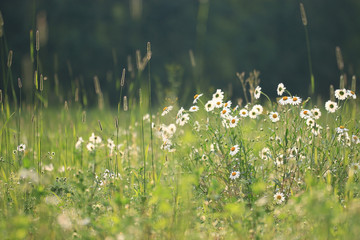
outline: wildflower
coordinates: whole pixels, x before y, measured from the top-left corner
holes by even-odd
[[[261,87],[259,86],[257,86],[254,92],[254,95],[255,99],[259,99],[260,97],[261,91]]]
[[[285,96],[283,97],[279,100],[279,104],[284,105],[285,105],[289,104],[291,99],[289,98],[291,97]]]
[[[167,131],[172,135],[175,134],[176,130],[177,129],[175,124],[171,124],[167,127]]]
[[[224,118],[228,118],[230,113],[230,109],[228,108],[223,108],[223,109],[220,114],[221,117]]]
[[[226,101],[228,102],[224,103],[224,107],[226,108],[230,108],[232,104],[232,102],[230,101]]]
[[[228,119],[229,119],[229,127],[232,128],[236,127],[237,125],[239,120],[237,116],[233,117],[230,116]]]
[[[280,119],[280,117],[278,113],[276,112],[270,112],[269,117],[272,122],[278,122]]]
[[[278,157],[276,157],[275,161],[275,165],[278,166],[282,165],[283,163],[284,165],[284,156],[285,155],[282,154],[278,155]]]
[[[289,103],[293,105],[299,105],[302,101],[302,99],[300,97],[294,96],[290,99]]]
[[[265,147],[261,150],[260,155],[261,159],[266,160],[268,160],[271,153],[269,148]]]
[[[307,117],[306,124],[307,126],[312,127],[315,125],[315,122],[313,118],[309,117],[308,119]]]
[[[307,109],[303,109],[300,113],[300,117],[304,119],[306,119],[312,117],[312,115],[311,111]]]
[[[17,147],[17,151],[22,152],[24,152],[26,148],[26,145],[25,144],[21,144]]]
[[[319,119],[321,116],[321,112],[319,108],[313,108],[311,111],[312,114],[314,119]]]
[[[280,83],[277,88],[277,93],[279,96],[283,96],[282,95],[284,92],[286,88],[283,83]]]
[[[359,172],[360,168],[360,164],[358,163],[353,163],[352,165],[352,169],[353,169],[355,173]]]
[[[233,171],[232,173],[231,171],[230,178],[230,179],[234,180],[240,177],[240,172],[238,171]]]
[[[180,118],[182,115],[184,111],[184,109],[185,108],[181,107],[178,112],[176,118]]]
[[[314,135],[317,136],[320,134],[320,130],[323,128],[321,126],[315,123],[313,127],[312,125],[312,130],[311,130]]]
[[[198,99],[204,94],[200,93],[202,94],[196,94],[194,97],[193,104],[197,103]]]
[[[201,158],[202,162],[203,161],[209,160],[208,159],[207,155],[203,154]]]
[[[54,167],[52,163],[48,164],[50,165],[45,165],[43,168],[43,170],[48,171],[50,172],[54,170]]]
[[[191,112],[195,112],[199,110],[199,107],[197,106],[193,106],[189,108],[190,113]]]
[[[87,147],[87,148],[89,152],[93,152],[95,149],[95,145],[91,142],[89,142],[86,147]]]
[[[99,144],[103,141],[102,140],[99,136],[96,136],[93,132],[91,136],[90,135],[89,141],[93,143],[94,144]]]
[[[108,142],[107,146],[110,150],[110,154],[112,152],[115,147],[114,141],[113,140],[109,138],[107,141]]]
[[[179,126],[183,126],[188,122],[189,118],[189,114],[185,114],[183,115],[179,118],[176,120],[176,124],[181,125]]]
[[[341,144],[345,144],[349,146],[351,145],[351,140],[347,132],[343,132],[339,134],[337,138],[338,142],[343,143]]]
[[[239,107],[237,104],[233,109],[234,113]]]
[[[348,129],[343,126],[338,126],[340,127],[336,128],[336,132],[339,133],[343,133],[348,131]]]
[[[239,113],[240,116],[243,117],[247,117],[249,115],[248,110],[244,108],[245,109],[241,109]]]
[[[224,97],[224,91],[223,93],[221,89],[217,89],[217,90],[213,95],[213,101],[214,99],[216,103],[217,100],[221,100],[222,101]]]
[[[338,109],[338,105],[337,103],[330,100],[325,103],[325,108],[329,113],[333,113]]]
[[[347,96],[352,98],[355,99],[356,99],[356,95],[354,91],[350,90],[347,90]]]
[[[254,105],[252,109],[256,111],[257,112],[257,116],[258,115],[262,114],[263,110],[263,107],[261,105],[257,104],[255,105]]]
[[[195,121],[194,124],[194,130],[198,132],[200,131],[200,125],[198,121]]]
[[[162,112],[161,116],[164,116],[170,112],[173,108],[173,106],[168,106],[163,108],[163,112]]]
[[[250,118],[255,119],[258,115],[256,110],[255,109],[251,109],[253,110],[250,110],[249,115]]]
[[[282,204],[285,200],[284,194],[280,192],[277,192],[274,196],[274,200],[275,200],[277,204]]]
[[[230,151],[230,155],[232,156],[236,155],[239,151],[240,149],[239,145],[233,145],[235,146],[231,147]]]
[[[352,142],[356,144],[359,144],[360,142],[360,140],[358,136],[354,135],[352,135]]]
[[[208,113],[209,112],[213,111],[215,107],[215,103],[211,100],[209,100],[205,105],[205,109]]]
[[[84,141],[82,137],[79,137],[78,140],[75,145],[75,148],[78,150],[81,148],[82,144]]]
[[[339,89],[335,90],[335,97],[340,100],[345,100],[347,97],[347,93],[346,89]]]

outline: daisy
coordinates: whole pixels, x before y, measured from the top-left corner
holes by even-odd
[[[325,108],[329,113],[333,113],[338,109],[338,105],[337,103],[330,100],[325,103]]]
[[[236,155],[239,151],[240,150],[239,145],[233,145],[235,146],[231,147],[230,151],[230,155],[232,156]]]
[[[352,166],[352,168],[356,174],[360,169],[360,164],[358,163],[353,163]]]
[[[336,132],[339,133],[343,133],[348,131],[348,129],[343,126],[338,126],[340,127],[336,128]]]
[[[278,157],[276,157],[275,161],[275,165],[278,166],[282,165],[283,163],[284,165],[284,156],[285,155],[282,154],[278,155]]]
[[[171,124],[167,127],[167,131],[172,135],[174,135],[176,131],[176,129],[177,129],[175,124]]]
[[[223,108],[223,109],[220,114],[221,117],[224,118],[228,118],[230,113],[230,109],[228,108]]]
[[[189,108],[190,113],[191,112],[195,112],[199,110],[199,107],[197,106],[193,106]]]
[[[347,97],[347,93],[346,89],[339,89],[335,90],[335,97],[340,100],[345,100]]]
[[[280,192],[278,192],[274,195],[274,199],[278,205],[279,204],[280,204],[284,202],[285,200],[284,194]]]
[[[358,136],[354,135],[352,135],[352,142],[356,144],[359,144],[360,142],[360,140]]]
[[[239,115],[242,117],[247,117],[249,114],[247,109],[244,108],[240,110]]]
[[[201,158],[202,162],[203,161],[209,160],[208,159],[207,155],[203,154]]]
[[[24,152],[26,148],[26,145],[25,144],[21,144],[17,147],[17,151],[22,152]]]
[[[95,145],[91,142],[89,142],[86,147],[87,147],[87,148],[89,152],[93,152],[95,149]]]
[[[194,97],[193,104],[197,103],[198,99],[204,94],[200,93],[202,94],[196,94]]]
[[[302,101],[302,99],[300,97],[294,96],[290,99],[290,104],[295,105],[299,105]]]
[[[311,111],[312,114],[314,119],[319,119],[321,116],[321,112],[319,108],[313,108]]]
[[[352,98],[355,99],[356,99],[356,95],[354,91],[350,90],[347,90],[347,96]]]
[[[350,146],[351,142],[351,140],[347,132],[343,132],[339,134],[337,138],[338,142],[340,142],[349,146]]]
[[[284,92],[286,88],[283,83],[280,83],[277,88],[277,93],[279,96],[283,96],[282,95]]]
[[[320,131],[322,128],[320,125],[316,124],[315,123],[313,127],[312,125],[312,130],[311,130],[314,135],[317,136],[320,134]]]
[[[88,140],[94,144],[99,144],[103,141],[102,140],[99,136],[96,136],[93,132],[92,135],[88,138],[90,139]]]
[[[256,110],[254,109],[252,109],[249,113],[249,117],[253,119],[255,119],[257,116],[258,115]]]
[[[239,120],[237,116],[233,117],[229,116],[228,120],[229,118],[229,127],[232,128],[236,127],[238,123]]]
[[[269,117],[272,122],[278,122],[280,120],[280,116],[279,116],[278,112],[270,112]]]
[[[269,148],[265,147],[261,150],[260,155],[261,159],[266,160],[268,160],[271,153]]]
[[[234,180],[240,177],[240,172],[238,171],[233,171],[232,173],[231,171],[230,178],[230,179]]]
[[[205,105],[205,110],[208,112],[210,112],[214,110],[215,106],[214,102],[211,100],[209,100]]]
[[[229,108],[231,107],[232,103],[231,101],[227,101],[224,105],[224,107]]]
[[[176,124],[181,125],[179,126],[184,126],[189,120],[189,114],[185,114],[183,115],[179,118],[176,120]]]
[[[256,111],[258,115],[262,114],[263,110],[263,107],[261,105],[257,104],[255,105],[254,105],[252,109],[254,109]]]
[[[213,100],[217,101],[218,100],[223,100],[224,96],[224,91],[223,93],[221,89],[217,89],[217,90],[213,95]]]
[[[198,121],[195,121],[194,124],[194,130],[198,132],[200,131],[200,125]]]
[[[170,112],[173,108],[173,106],[168,106],[163,108],[163,112],[162,112],[161,116],[164,116]]]
[[[307,117],[306,124],[307,126],[312,127],[315,125],[315,122],[313,118],[309,117],[308,119]]]
[[[312,117],[312,115],[311,111],[307,109],[303,109],[300,113],[300,117],[304,119],[306,119]]]
[[[114,141],[113,140],[109,138],[107,141],[108,142],[107,146],[110,150],[111,153],[115,147]]]
[[[178,112],[176,118],[180,118],[185,110],[183,107],[181,107]]]
[[[255,99],[259,99],[260,97],[261,91],[261,87],[259,86],[257,86],[254,92],[254,95]]]
[[[285,96],[283,97],[279,100],[279,104],[284,105],[285,105],[289,104],[291,99],[289,98],[291,97]]]
[[[213,99],[213,101],[215,105],[216,108],[220,108],[223,107],[223,103],[222,99]]]

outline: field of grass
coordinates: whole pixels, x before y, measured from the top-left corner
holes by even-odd
[[[343,88],[333,91],[332,100],[314,103],[314,99],[294,95],[283,85],[273,87],[280,97],[271,100],[258,86],[258,81],[254,75],[246,80],[241,77],[250,100],[241,106],[228,100],[225,93],[219,89],[213,95],[197,94],[182,107],[175,102],[150,115],[149,98],[144,99],[144,93],[139,92],[138,101],[129,106],[126,97],[117,111],[106,108],[86,111],[79,105],[66,103],[64,107],[59,109],[45,107],[42,98],[35,98],[34,103],[11,107],[4,94],[1,99],[0,190],[0,232],[4,239],[220,239],[356,239],[360,232],[358,225],[360,219],[359,182],[360,154],[359,111],[355,92]]]

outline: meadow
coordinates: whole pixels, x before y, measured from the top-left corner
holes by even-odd
[[[166,99],[164,106],[154,106],[151,97],[154,89],[150,66],[152,56],[150,42],[143,58],[138,50],[136,57],[136,67],[124,69],[118,83],[120,87],[117,109],[111,108],[104,97],[99,78],[94,76],[94,88],[97,98],[97,107],[86,107],[86,94],[76,87],[71,88],[71,99],[64,96],[63,106],[52,106],[48,104],[51,95],[52,77],[43,76],[39,58],[38,32],[34,32],[31,45],[34,72],[31,101],[22,101],[22,80],[14,78],[11,70],[13,54],[10,50],[2,64],[3,88],[0,93],[1,120],[0,169],[0,232],[3,239],[239,239],[356,239],[359,235],[360,210],[359,191],[360,159],[359,106],[356,94],[356,76],[348,84],[343,75],[338,88],[330,87],[330,99],[319,98],[313,90],[309,96],[298,96],[295,90],[282,83],[273,86],[273,93],[262,92],[259,71],[236,74],[244,92],[241,100],[230,99],[223,89],[194,91],[194,98],[184,99],[185,105],[180,105],[177,97]],[[128,73],[136,75],[136,81],[127,83]]]

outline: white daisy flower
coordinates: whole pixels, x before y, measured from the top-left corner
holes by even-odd
[[[216,103],[217,100],[223,100],[224,98],[224,91],[223,93],[221,89],[217,89],[217,90],[213,95],[213,101],[214,99]]]
[[[162,112],[161,116],[164,116],[170,112],[173,108],[173,106],[167,106],[163,108],[163,112]]]
[[[91,142],[89,142],[86,147],[87,147],[87,148],[89,152],[93,152],[95,149],[95,145]]]
[[[336,132],[339,133],[343,133],[348,131],[347,127],[346,129],[345,126],[338,126],[340,127],[336,128]]]
[[[178,112],[176,116],[176,118],[180,118],[185,110],[183,107],[181,107]]]
[[[347,90],[347,97],[350,98],[356,99],[356,95],[354,91],[350,90]]]
[[[351,167],[354,171],[355,173],[359,172],[360,168],[360,164],[358,163],[353,163]]]
[[[325,103],[325,108],[329,113],[333,113],[338,109],[338,105],[337,103],[330,100]]]
[[[347,93],[346,89],[339,89],[335,90],[335,97],[340,100],[345,100],[347,97]]]
[[[284,92],[286,88],[283,83],[280,83],[277,88],[277,93],[279,96],[283,96],[282,95]]]
[[[314,127],[313,125],[312,128],[311,132],[316,136],[320,135],[320,132],[322,128],[321,126],[315,123]]]
[[[283,154],[279,154],[276,158],[275,160],[275,164],[276,166],[280,166],[280,165],[284,164],[284,155]]]
[[[291,99],[290,97],[286,96],[282,97],[279,101],[279,104],[284,105],[286,105],[290,103]]]
[[[177,129],[175,124],[169,124],[171,125],[167,126],[167,131],[172,135],[174,135],[176,131],[176,129]]]
[[[289,103],[292,105],[299,105],[302,101],[302,99],[300,97],[294,96],[290,99]]]
[[[281,204],[285,201],[285,197],[283,193],[279,192],[278,192],[274,195],[274,199],[277,204]]]
[[[238,171],[232,171],[230,175],[230,179],[234,180],[240,177],[240,172]]]
[[[224,118],[228,118],[230,113],[230,109],[228,108],[223,108],[223,109],[220,114],[221,117]]]
[[[279,112],[270,112],[269,115],[270,120],[275,123],[276,121],[277,123],[280,119],[280,117],[278,113]]]
[[[261,150],[260,155],[261,159],[266,160],[268,160],[271,153],[269,148],[265,147]]]
[[[315,122],[313,118],[309,117],[308,119],[307,117],[306,124],[307,126],[312,127],[315,125]]]
[[[258,115],[262,114],[263,110],[263,107],[261,105],[257,104],[255,105],[254,105],[252,109],[256,111],[257,112],[257,116]]]
[[[107,146],[110,150],[111,153],[115,147],[114,141],[113,140],[109,138],[107,141],[108,142]]]
[[[189,121],[190,117],[189,119],[189,114],[183,114],[181,117],[176,120],[176,124],[181,125],[179,126],[183,126]]]
[[[208,113],[209,112],[213,111],[215,107],[215,103],[211,100],[209,100],[205,105],[205,109]]]
[[[197,106],[193,106],[189,108],[190,113],[191,112],[195,112],[199,110],[199,107]]]
[[[351,140],[347,132],[343,132],[339,134],[337,138],[338,142],[345,144],[349,146],[351,145]]]
[[[198,121],[195,121],[194,124],[194,130],[198,132],[200,131],[200,125]]]
[[[82,144],[84,141],[82,137],[79,137],[78,140],[75,145],[75,148],[79,150],[81,148]]]
[[[200,93],[202,94],[196,94],[194,97],[193,104],[197,103],[198,99],[204,94]]]
[[[254,95],[255,99],[259,99],[261,94],[261,87],[259,86],[257,86],[254,92]]]
[[[302,111],[301,109],[300,116],[301,118],[306,119],[312,117],[312,115],[311,111],[307,109],[303,109]]]
[[[240,117],[247,117],[249,114],[247,109],[243,108],[244,109],[241,109],[239,113]]]
[[[217,108],[222,108],[223,106],[224,105],[222,100],[220,99],[213,99],[213,101],[216,109]]]
[[[99,136],[96,136],[93,132],[92,135],[89,137],[89,141],[94,144],[99,144],[103,141],[102,140]]]
[[[26,145],[25,144],[21,144],[17,147],[17,151],[22,152],[24,152],[26,149]]]
[[[253,110],[250,110],[249,115],[250,118],[255,119],[258,115],[256,110],[255,109],[251,109]]]
[[[229,123],[229,127],[232,128],[236,127],[238,123],[239,120],[237,116],[233,117],[231,116],[230,115],[228,119]]]
[[[239,151],[240,149],[239,145],[234,145],[234,146],[230,148],[230,155],[232,156],[236,155]]]
[[[311,109],[311,112],[313,116],[313,118],[317,120],[318,119],[321,117],[321,112],[319,108],[315,108]]]
[[[232,102],[230,101],[226,101],[228,102],[224,103],[224,108],[231,108]]]
[[[352,142],[356,144],[359,144],[360,142],[360,140],[358,136],[354,135],[352,135]]]

